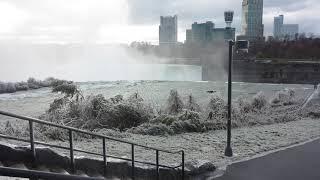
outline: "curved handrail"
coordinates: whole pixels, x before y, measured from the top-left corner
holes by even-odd
[[[145,164],[152,165],[156,166],[157,175],[157,179],[159,179],[159,167],[170,168],[175,169],[181,167],[181,179],[184,180],[184,173],[185,167],[184,162],[185,154],[183,150],[177,151],[172,151],[151,147],[116,138],[111,137],[94,133],[79,129],[68,126],[61,125],[31,117],[23,116],[8,112],[2,111],[0,109],[0,115],[2,115],[27,121],[29,122],[30,139],[29,140],[31,147],[32,157],[35,162],[36,157],[35,144],[45,145],[46,146],[60,148],[70,150],[70,163],[71,171],[73,172],[75,171],[74,156],[74,151],[81,152],[89,154],[101,155],[103,157],[104,165],[104,170],[106,170],[107,159],[105,158],[110,157],[131,161],[132,179],[134,179],[135,175],[135,162]],[[43,124],[46,125],[68,130],[69,134],[69,147],[58,146],[41,142],[34,141],[34,129],[33,123]],[[84,134],[100,138],[103,140],[103,154],[98,154],[85,151],[78,149],[73,148],[73,132],[81,133]],[[106,153],[106,139],[131,145],[131,159],[126,159],[108,155]],[[134,155],[134,146],[141,147],[147,149],[156,151],[156,163],[144,162],[135,160]],[[166,166],[159,163],[159,152],[162,152],[170,154],[181,154],[182,161],[181,165],[173,167]],[[14,137],[4,136],[0,134],[0,138],[5,138],[20,141],[28,142],[28,140],[18,138]]]

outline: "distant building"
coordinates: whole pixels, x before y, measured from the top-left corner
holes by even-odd
[[[299,25],[297,24],[284,24],[284,16],[282,15],[279,16],[274,18],[274,38],[279,40],[285,39],[294,40],[296,36],[299,32]]]
[[[184,42],[189,43],[191,43],[193,41],[193,37],[192,30],[191,29],[187,29],[186,32],[186,41]]]
[[[277,16],[279,17],[274,17],[274,30],[273,34],[274,32],[274,37],[275,39],[279,39],[281,37],[282,33],[281,34],[283,24],[284,22],[284,16],[282,15]]]
[[[198,23],[196,22],[192,24],[192,29],[187,30],[186,33],[186,43],[192,43],[196,44],[203,45],[213,44],[219,42],[223,42],[230,39],[234,40],[235,38],[235,28],[215,28],[215,24],[210,21],[205,22],[207,23]]]
[[[297,24],[284,24],[281,29],[282,37],[285,38],[290,39],[288,40],[293,40],[297,37],[296,36],[299,32],[299,25]]]
[[[263,0],[243,0],[242,7],[242,34],[240,39],[247,40],[251,41],[262,40],[264,39],[264,35],[263,14]]]
[[[162,16],[160,17],[159,36],[159,44],[162,45],[170,45],[175,44],[177,43],[178,29],[178,19],[177,15],[173,16]]]

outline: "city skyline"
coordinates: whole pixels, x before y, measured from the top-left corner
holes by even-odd
[[[162,2],[146,0],[110,0],[106,1],[90,0],[71,0],[67,1],[57,0],[31,0],[27,2],[15,0],[0,0],[0,38],[1,41],[21,40],[22,41],[40,43],[66,43],[70,42],[107,43],[129,43],[133,41],[146,41],[154,43],[158,41],[159,16],[173,15],[176,14],[179,16],[178,33],[178,41],[183,42],[185,39],[185,32],[193,22],[200,22],[213,21],[219,27],[224,27],[225,24],[223,16],[224,11],[230,9],[235,11],[233,27],[237,29],[236,35],[241,34],[241,6],[242,0],[227,0],[223,2],[217,2],[206,0],[195,1],[189,0],[166,0]],[[286,17],[286,23],[290,24],[294,23],[300,25],[300,32],[319,34],[320,30],[320,25],[313,22],[320,21],[320,16],[317,16],[320,6],[320,2],[316,0],[307,0],[302,2],[298,2],[293,0],[284,0],[280,1],[272,0],[265,0],[264,5],[264,16],[263,23],[265,26],[265,36],[273,35],[273,17],[279,14],[284,14]]]

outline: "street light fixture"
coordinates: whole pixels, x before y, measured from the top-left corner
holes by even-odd
[[[225,156],[231,157],[233,156],[233,152],[231,146],[231,116],[232,110],[231,112],[232,94],[232,63],[233,47],[235,44],[235,43],[232,39],[230,40],[229,41],[229,52],[228,71],[228,106],[227,125],[227,145],[225,151]],[[227,33],[231,33],[231,24],[233,20],[234,11],[225,11],[224,15],[226,24],[226,31]]]
[[[231,119],[232,109],[231,105],[232,101],[232,63],[233,47],[235,44],[235,42],[231,40],[229,42],[229,53],[228,78],[228,106],[227,123],[227,145],[225,151],[225,156],[231,157],[233,156],[233,152],[231,146]]]
[[[249,44],[249,42],[245,40],[242,40],[235,42],[231,38],[228,43],[229,43],[229,47],[228,76],[228,106],[227,125],[227,143],[225,151],[225,156],[232,157],[233,155],[233,151],[231,145],[231,129],[232,123],[231,125],[232,113],[232,70],[233,48],[236,44],[237,52],[241,51],[246,52],[248,52]],[[224,13],[226,25],[226,29],[227,33],[231,33],[232,29],[231,28],[231,24],[233,20],[234,11],[227,11]]]

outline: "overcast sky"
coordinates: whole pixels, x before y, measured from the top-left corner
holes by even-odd
[[[216,26],[224,27],[223,16],[223,11],[230,9],[235,11],[234,25],[240,34],[241,14],[241,4],[242,0],[225,0],[221,1],[213,0],[0,0],[0,41],[13,40],[40,43],[67,43],[71,42],[110,43],[128,43],[132,41],[147,41],[156,43],[158,39],[159,15],[170,15],[177,14],[179,19],[179,40],[184,41],[186,28],[189,28],[194,21],[203,22],[210,20],[217,24]],[[299,23],[301,32],[319,34],[320,30],[320,0],[265,0],[264,5],[264,13],[265,35],[271,35],[273,26],[273,17],[280,14],[285,14],[285,23]]]

